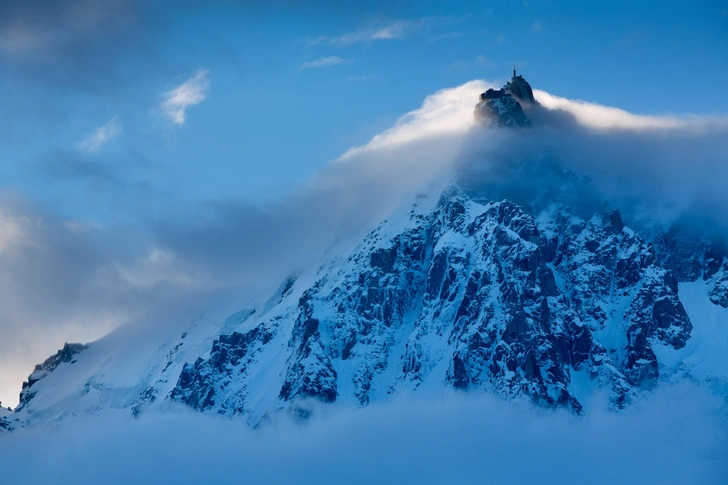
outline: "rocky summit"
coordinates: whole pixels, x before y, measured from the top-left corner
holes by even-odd
[[[514,67],[512,79],[499,90],[489,89],[480,95],[480,98],[474,109],[474,119],[476,124],[493,127],[506,127],[529,126],[531,122],[524,112],[522,103],[528,105],[538,104],[534,98],[531,86],[521,75],[517,75]]]
[[[281,411],[308,417],[311,402],[360,406],[399,395],[453,391],[490,393],[509,399],[525,399],[542,406],[584,413],[591,397],[601,392],[613,409],[625,408],[662,382],[689,377],[728,393],[728,376],[711,363],[723,357],[714,341],[726,332],[712,318],[728,306],[728,251],[722,239],[675,224],[655,231],[631,226],[593,187],[590,180],[546,157],[534,160],[483,160],[470,156],[458,166],[456,180],[417,195],[346,251],[334,252],[305,271],[292,275],[268,298],[221,321],[194,321],[178,333],[140,340],[123,328],[90,345],[69,344],[34,370],[24,387],[17,412],[0,419],[0,429],[9,430],[72,415],[116,408],[136,417],[179,405],[199,412],[238,417],[257,427]],[[475,109],[478,125],[471,136],[482,136],[484,127],[522,127],[531,124],[522,108],[536,103],[529,83],[515,75],[503,89],[486,91]],[[496,166],[507,181],[473,177],[472,170],[485,163]]]

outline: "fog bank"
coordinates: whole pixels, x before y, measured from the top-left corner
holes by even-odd
[[[618,414],[605,411],[578,418],[566,412],[536,409],[525,403],[509,403],[481,394],[453,394],[438,400],[404,399],[360,409],[320,408],[309,423],[295,423],[285,418],[257,430],[250,430],[241,422],[185,412],[163,416],[146,416],[134,421],[127,414],[71,418],[50,430],[23,430],[0,438],[0,468],[7,483],[54,483],[59,484],[110,483],[458,483],[561,484],[721,484],[728,475],[728,430],[724,402],[691,383],[676,386],[662,388],[639,404]]]

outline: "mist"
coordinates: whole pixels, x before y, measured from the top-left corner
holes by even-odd
[[[728,116],[639,116],[619,109],[560,98],[538,90],[534,93],[541,106],[524,106],[533,124],[531,128],[516,130],[491,130],[474,128],[467,138],[457,163],[460,180],[467,185],[508,187],[505,192],[529,208],[537,190],[555,191],[565,182],[564,171],[572,172],[589,193],[590,200],[581,200],[588,210],[596,210],[605,205],[621,210],[627,222],[636,225],[635,229],[666,230],[680,218],[688,217],[715,225],[717,233],[728,231],[728,195],[723,186],[728,177]]]
[[[618,414],[604,410],[579,418],[566,412],[538,409],[525,402],[507,402],[482,394],[451,394],[439,399],[397,399],[360,409],[321,407],[310,421],[300,422],[281,415],[271,424],[253,431],[239,421],[181,411],[162,416],[151,416],[132,421],[121,415],[79,416],[50,429],[24,430],[0,439],[0,468],[6,481],[14,483],[241,483],[443,483],[676,484],[721,484],[728,475],[728,432],[724,402],[691,382],[661,389],[633,407]]]

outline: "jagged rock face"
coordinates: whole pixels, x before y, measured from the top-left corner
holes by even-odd
[[[723,240],[716,240],[714,236],[703,234],[697,234],[678,225],[658,235],[655,241],[657,256],[663,266],[670,271],[679,282],[691,282],[701,279],[708,284],[710,300],[717,305],[728,308],[728,248]]]
[[[603,214],[596,214],[589,221],[558,213],[555,218],[544,218],[544,239],[550,240],[556,229],[558,241],[549,241],[547,245],[554,248],[553,263],[558,272],[565,276],[563,286],[579,316],[609,356],[633,386],[653,387],[658,377],[658,364],[650,343],[659,342],[677,349],[682,348],[690,336],[692,325],[677,295],[678,285],[671,273],[657,265],[653,247],[625,226],[616,210]],[[615,333],[615,325],[625,329],[626,333]]]
[[[484,99],[475,106],[474,113],[474,119],[476,124],[490,127],[505,127],[530,126],[530,121],[526,116],[520,104],[510,95],[504,96],[492,99]]]
[[[709,298],[714,304],[719,305],[724,308],[728,308],[728,259],[724,259],[719,271],[715,275],[711,277],[711,289],[709,293]]]
[[[568,352],[561,321],[552,318],[547,308],[549,297],[556,297],[552,274],[541,262],[538,247],[533,241],[538,235],[532,220],[513,204],[505,202],[483,206],[454,191],[445,195],[436,209],[428,214],[412,213],[408,230],[387,239],[383,230],[374,232],[349,259],[353,271],[343,271],[321,288],[318,299],[321,313],[329,315],[327,325],[331,338],[330,351],[354,376],[353,393],[359,403],[366,404],[376,395],[417,388],[427,383],[448,384],[458,388],[485,387],[507,394],[525,393],[547,404],[568,404],[570,396],[563,383],[560,353]],[[539,364],[546,366],[542,374]]]
[[[315,397],[327,402],[335,402],[337,395],[337,374],[332,365],[329,354],[326,350],[319,330],[320,322],[314,315],[313,296],[316,292],[317,286],[306,292],[299,301],[299,311],[289,343],[289,347],[292,351],[287,363],[287,374],[279,395],[282,400],[290,400],[297,397]]]
[[[304,397],[364,405],[385,395],[443,386],[466,390],[482,389],[505,396],[526,396],[544,406],[566,406],[579,413],[582,407],[572,388],[572,373],[579,372],[595,385],[610,388],[613,405],[620,407],[628,403],[638,388],[652,388],[660,374],[652,347],[656,342],[679,350],[690,337],[691,323],[677,296],[677,281],[657,262],[653,247],[624,225],[618,212],[595,213],[589,220],[573,215],[556,201],[535,216],[511,201],[476,202],[456,186],[447,190],[433,208],[419,203],[399,222],[383,222],[345,261],[335,260],[322,267],[315,283],[303,291],[297,302],[260,321],[247,331],[221,336],[213,345],[209,358],[185,365],[170,398],[200,410],[229,414],[249,414],[261,398],[251,399],[253,381],[265,367],[277,408]]]
[[[54,355],[45,360],[42,364],[36,365],[33,372],[30,375],[27,381],[23,383],[18,407],[16,408],[16,412],[24,408],[30,401],[35,396],[35,392],[32,388],[33,385],[55,370],[61,363],[75,363],[74,356],[87,348],[88,344],[72,343],[65,343],[63,347]]]
[[[178,401],[201,411],[216,409],[221,414],[241,414],[245,411],[241,398],[241,389],[233,385],[232,392],[225,392],[234,378],[245,377],[248,366],[263,346],[270,342],[273,334],[269,327],[259,326],[244,334],[235,332],[230,335],[221,335],[219,339],[214,341],[209,359],[198,358],[196,362],[184,366],[176,386],[170,396],[172,400]]]

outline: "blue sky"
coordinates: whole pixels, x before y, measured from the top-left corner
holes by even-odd
[[[4,187],[51,206],[66,216],[100,221],[127,220],[189,202],[225,199],[267,200],[281,195],[352,146],[362,144],[437,90],[477,79],[504,81],[514,63],[534,86],[557,95],[611,105],[642,114],[689,113],[707,114],[728,112],[728,98],[719,88],[728,84],[728,2],[568,2],[546,1],[510,2],[356,2],[345,7],[335,2],[92,2],[83,4],[69,0],[50,3],[34,1],[5,6],[4,36],[0,37],[2,109],[0,173]],[[160,109],[164,94],[204,71],[204,100],[187,108],[184,123],[175,123]],[[79,145],[112,119],[117,130],[90,153]]]
[[[533,87],[564,98],[585,100],[643,115],[699,115],[724,119],[728,110],[728,3],[716,1],[671,2],[597,1],[398,2],[270,1],[4,0],[0,10],[0,289],[0,401],[13,403],[29,370],[68,341],[92,341],[125,321],[194,293],[278,285],[282,273],[323,247],[345,226],[357,227],[363,206],[372,218],[414,180],[428,175],[455,147],[433,137],[421,115],[411,116],[403,130],[379,141],[388,143],[400,135],[420,137],[410,148],[359,152],[345,169],[333,162],[352,147],[362,146],[430,99],[430,108],[419,113],[467,130],[481,83],[464,84],[479,79],[502,85],[515,64]],[[672,118],[636,118],[626,113],[570,104],[586,118],[617,119],[626,126],[676,124]],[[723,194],[725,177],[690,169],[713,183],[713,193]],[[685,172],[651,171],[682,180]],[[651,153],[668,156],[671,145]]]

